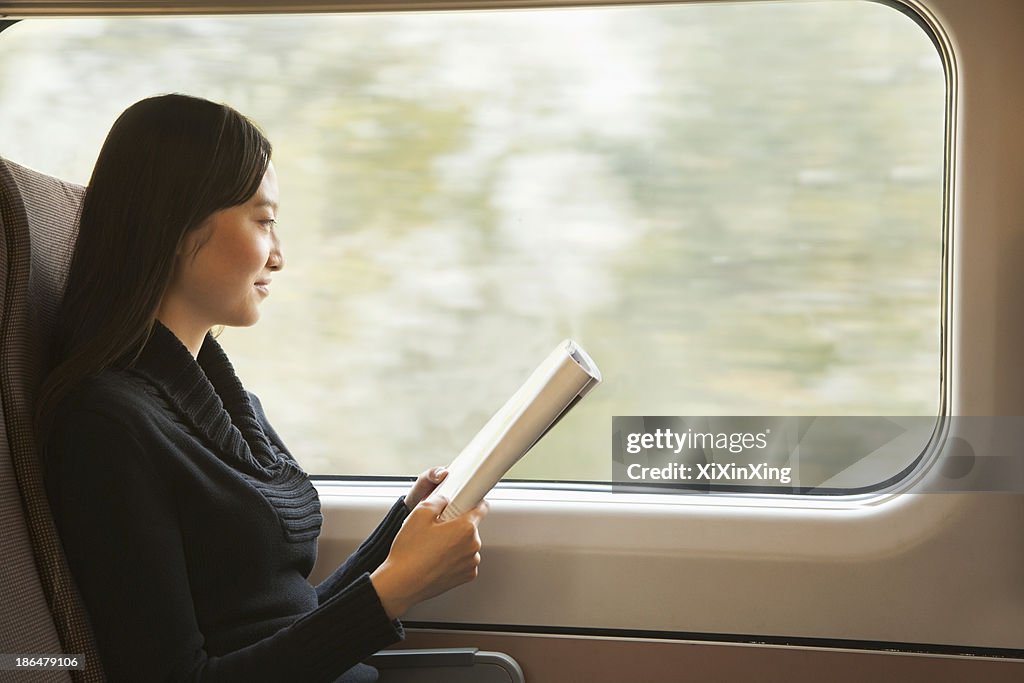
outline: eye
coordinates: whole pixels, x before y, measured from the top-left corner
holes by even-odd
[[[272,229],[276,224],[276,219],[262,219],[258,221],[262,226],[268,229]]]

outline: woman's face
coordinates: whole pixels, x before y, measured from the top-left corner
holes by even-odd
[[[243,204],[216,212],[183,240],[170,285],[161,305],[161,320],[166,316],[183,328],[182,332],[203,334],[213,325],[248,326],[259,320],[259,304],[269,295],[271,275],[283,267],[283,257],[275,228],[279,194],[275,168],[270,164],[256,193]]]

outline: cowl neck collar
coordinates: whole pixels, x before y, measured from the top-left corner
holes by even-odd
[[[225,352],[213,336],[208,331],[196,359],[169,328],[156,319],[151,334],[132,369],[144,376],[158,389],[165,400],[180,415],[196,434],[202,435],[222,456],[255,476],[274,474],[284,463],[276,455],[257,418],[248,394],[236,374]]]

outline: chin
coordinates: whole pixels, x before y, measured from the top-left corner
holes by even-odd
[[[247,312],[244,314],[234,316],[228,321],[223,322],[222,325],[233,327],[250,327],[256,324],[260,319],[260,312],[257,310]]]

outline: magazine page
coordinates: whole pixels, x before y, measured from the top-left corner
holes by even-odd
[[[450,473],[433,494],[448,497],[449,503],[441,515],[442,520],[453,519],[476,505],[512,466],[572,407],[602,379],[595,364],[581,347],[571,340],[565,340],[557,346],[524,383],[492,417],[448,467]]]

